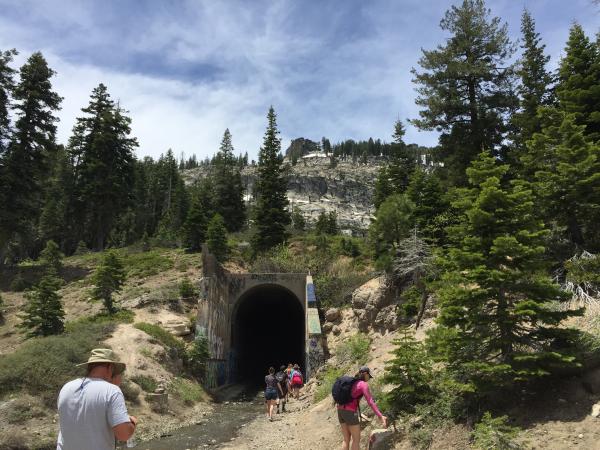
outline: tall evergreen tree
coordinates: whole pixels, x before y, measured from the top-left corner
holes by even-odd
[[[48,65],[41,53],[37,52],[30,56],[20,70],[19,81],[14,90],[16,118],[14,135],[3,159],[3,189],[5,190],[4,223],[8,224],[9,232],[20,234],[30,241],[35,238],[34,234],[43,200],[43,190],[50,168],[49,164],[56,149],[55,139],[57,118],[55,114],[60,108],[61,97],[52,90],[51,78],[56,74]]]
[[[466,184],[465,169],[483,148],[502,156],[504,138],[507,131],[507,116],[516,106],[516,97],[512,91],[514,72],[509,60],[513,52],[513,46],[509,40],[507,26],[496,17],[490,18],[490,12],[483,0],[463,0],[460,6],[452,6],[440,23],[440,27],[451,34],[444,45],[440,45],[434,50],[424,50],[423,55],[419,61],[422,71],[413,70],[419,96],[415,102],[424,109],[419,112],[420,118],[412,121],[419,129],[441,131],[440,142],[443,160],[451,180],[458,184]]]
[[[60,288],[61,282],[53,273],[49,273],[44,276],[36,287],[25,294],[27,303],[24,309],[24,314],[20,316],[23,322],[18,326],[26,330],[27,337],[42,336],[47,336],[61,333],[64,328],[64,312],[58,291]]]
[[[462,214],[462,221],[450,230],[454,245],[441,262],[444,272],[437,290],[440,312],[437,320],[438,326],[429,336],[429,344],[448,362],[448,367],[460,383],[465,383],[467,392],[474,390],[476,394],[483,395],[519,381],[546,375],[552,368],[572,365],[574,359],[562,350],[564,342],[569,341],[570,331],[559,326],[563,320],[581,312],[550,306],[557,300],[565,300],[565,295],[547,274],[544,259],[546,231],[536,212],[533,194],[527,183],[520,180],[509,182],[507,178],[508,165],[500,163],[483,151],[467,171],[471,188],[461,189],[454,205]]]
[[[126,278],[126,273],[121,260],[114,251],[108,251],[103,257],[93,276],[94,287],[91,293],[93,299],[102,301],[105,308],[109,314],[114,314],[117,310],[114,304],[113,294],[121,290]]]
[[[560,104],[560,108],[566,112],[574,114],[576,124],[585,126],[585,134],[595,141],[600,140],[600,47],[586,36],[580,24],[574,24],[571,29],[568,41],[565,50],[565,55],[561,60],[558,73],[559,79],[556,91]]]
[[[81,110],[86,116],[78,118],[70,141],[69,150],[75,165],[78,208],[83,216],[78,219],[84,226],[85,234],[91,247],[101,250],[106,246],[108,237],[120,214],[124,212],[131,203],[134,171],[134,149],[138,145],[136,139],[129,136],[131,131],[130,126],[131,120],[124,115],[124,111],[112,101],[105,85],[100,83],[92,92],[89,105]]]
[[[520,154],[524,149],[525,143],[532,138],[533,134],[542,130],[541,121],[537,114],[538,110],[541,106],[547,106],[555,102],[551,87],[553,78],[546,68],[551,57],[544,54],[545,47],[535,29],[535,22],[529,11],[524,10],[521,21],[522,45],[523,53],[518,66],[517,73],[520,79],[520,84],[518,89],[520,106],[519,110],[513,117],[513,122],[517,128],[515,138]]]
[[[214,214],[214,204],[212,184],[210,178],[206,178],[192,189],[192,196],[191,205],[186,218],[183,228],[183,240],[185,247],[193,251],[200,250],[207,237],[206,235],[209,221]]]
[[[213,180],[216,200],[215,209],[222,216],[229,231],[237,231],[241,229],[245,222],[245,206],[243,196],[243,187],[239,165],[236,161],[234,154],[234,150],[229,129],[226,129],[224,133],[220,148],[214,159]]]
[[[445,232],[443,224],[444,220],[442,217],[448,210],[449,206],[444,188],[436,172],[428,172],[422,168],[418,167],[412,174],[410,183],[407,189],[406,194],[415,206],[414,213],[415,226],[417,227],[419,234],[428,240],[439,245],[443,243]]]
[[[14,49],[6,51],[0,51],[0,159],[8,147],[11,136],[11,123],[9,113],[11,106],[13,93],[15,88],[14,77],[16,71],[10,67],[10,64],[18,52]]]
[[[547,222],[556,224],[558,228],[565,231],[566,236],[575,246],[592,251],[600,251],[600,232],[597,225],[600,221],[600,143],[592,141],[590,135],[586,135],[586,125],[576,125],[577,115],[564,113],[555,109],[549,109],[541,112],[543,117],[547,123],[542,132],[535,135],[533,140],[529,142],[528,152],[523,157],[523,165],[535,167],[535,187]]]
[[[288,209],[286,168],[283,164],[283,158],[281,154],[281,143],[277,127],[275,111],[271,105],[267,116],[268,124],[262,146],[259,153],[258,176],[255,187],[256,204],[254,212],[254,225],[255,229],[252,241],[255,252],[264,251],[284,242],[287,238],[286,226],[291,223],[290,214]]]
[[[228,253],[227,238],[227,231],[223,217],[217,213],[211,219],[208,225],[207,232],[207,245],[210,252],[220,261],[224,261],[226,258]]]
[[[11,122],[9,112],[12,105],[12,98],[15,86],[14,79],[15,70],[10,67],[10,63],[17,54],[16,50],[12,49],[7,51],[0,51],[0,211],[7,211],[8,192],[6,169],[6,163],[4,156],[9,144],[12,134]],[[9,236],[11,225],[8,219],[8,215],[3,213],[0,218],[0,266],[3,262],[3,247]]]

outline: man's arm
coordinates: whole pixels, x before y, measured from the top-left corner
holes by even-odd
[[[134,416],[130,416],[130,421],[119,424],[113,427],[113,432],[115,436],[118,441],[126,441],[134,434],[137,422],[137,420]]]

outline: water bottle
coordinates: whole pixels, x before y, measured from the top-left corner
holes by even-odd
[[[126,446],[127,448],[131,448],[136,447],[137,443],[134,437],[132,435],[126,442]]]

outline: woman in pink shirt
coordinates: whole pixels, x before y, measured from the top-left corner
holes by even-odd
[[[387,417],[383,416],[377,407],[370,393],[368,385],[368,381],[372,376],[368,367],[362,366],[356,376],[359,380],[352,387],[351,395],[353,400],[346,404],[337,406],[338,412],[338,417],[343,435],[344,440],[342,450],[359,450],[361,429],[360,429],[359,406],[360,399],[364,397],[373,411],[381,420],[384,428],[387,428]],[[350,448],[350,441],[353,442]]]

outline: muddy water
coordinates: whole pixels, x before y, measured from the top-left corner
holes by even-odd
[[[264,414],[264,395],[259,391],[246,389],[242,392],[228,401],[215,404],[213,412],[206,416],[199,419],[197,424],[172,431],[167,435],[155,440],[137,443],[136,450],[191,450],[211,448],[218,448],[219,444],[227,442],[233,439],[241,428],[254,419]]]

